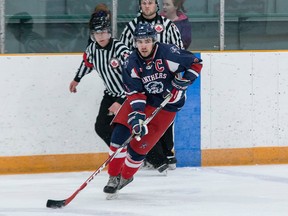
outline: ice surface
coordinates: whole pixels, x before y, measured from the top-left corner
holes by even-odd
[[[264,166],[242,166],[220,167],[178,168],[173,171],[169,171],[166,177],[154,170],[141,170],[137,173],[133,182],[120,191],[118,200],[106,200],[102,190],[108,179],[107,172],[103,172],[96,176],[74,199],[70,204],[61,209],[52,209],[46,208],[47,199],[63,200],[69,197],[93,172],[16,175],[0,175],[0,216],[98,216],[196,216],[288,216],[288,165],[266,165]]]

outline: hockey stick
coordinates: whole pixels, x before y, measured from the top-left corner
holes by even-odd
[[[87,180],[68,198],[63,200],[54,200],[48,199],[46,205],[46,207],[51,208],[60,208],[64,207],[70,203],[76,196],[79,192],[83,190],[87,185],[89,183],[94,179],[94,177],[102,171],[116,156],[122,149],[126,147],[135,136],[133,132],[128,139],[122,144],[120,148],[119,148],[105,160],[105,161],[97,170],[93,172]],[[149,117],[145,120],[143,124],[147,125],[156,115],[156,114],[160,112],[164,106],[168,103],[172,96],[171,92],[170,94],[166,95],[164,100],[157,109],[155,109]]]

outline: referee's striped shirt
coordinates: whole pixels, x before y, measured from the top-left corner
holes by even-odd
[[[99,46],[96,42],[91,42],[86,49],[83,55],[83,59],[74,79],[75,81],[80,82],[83,76],[90,73],[94,68],[98,74],[103,81],[105,86],[105,92],[113,97],[118,97],[125,98],[125,93],[123,88],[122,73],[122,69],[121,65],[125,60],[125,59],[130,53],[130,49],[117,39],[111,38],[108,45],[103,48]]]
[[[158,14],[157,14],[155,18],[150,20],[144,18],[141,13],[141,15],[135,18],[126,25],[121,35],[120,39],[125,45],[131,49],[135,47],[133,40],[133,34],[138,23],[141,23],[148,22],[155,26],[154,27],[157,33],[158,41],[162,43],[170,44],[174,44],[183,49],[184,49],[183,43],[182,41],[180,32],[176,25],[170,20]]]

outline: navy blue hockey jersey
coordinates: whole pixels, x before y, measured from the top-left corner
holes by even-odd
[[[186,80],[191,84],[198,77],[202,67],[202,60],[198,58],[192,53],[188,51],[180,49],[174,45],[156,42],[152,57],[148,59],[142,59],[135,49],[123,65],[123,80],[125,87],[127,97],[134,111],[144,111],[146,103],[154,107],[158,107],[164,99],[163,96],[167,89],[173,89],[171,82],[176,76]],[[180,110],[186,101],[185,91],[178,91],[177,98],[167,104],[163,109],[167,111],[176,112]]]

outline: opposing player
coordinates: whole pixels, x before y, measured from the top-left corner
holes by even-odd
[[[104,95],[101,102],[99,111],[96,119],[95,128],[96,133],[101,137],[108,146],[110,145],[110,141],[112,130],[110,124],[115,114],[118,110],[125,99],[125,95],[123,87],[122,76],[122,69],[121,65],[130,53],[130,49],[117,39],[111,37],[111,24],[109,15],[106,10],[97,10],[91,17],[89,25],[90,27],[92,40],[84,53],[82,62],[74,78],[69,87],[70,92],[75,93],[77,92],[77,86],[82,78],[94,69],[98,72],[99,76],[103,81],[105,88]]]
[[[120,40],[125,44],[131,49],[135,48],[133,40],[133,34],[138,23],[149,23],[153,25],[157,33],[157,40],[161,43],[173,44],[178,46],[180,48],[184,48],[183,43],[181,39],[181,35],[178,29],[174,23],[170,20],[158,14],[159,8],[159,4],[158,0],[139,0],[139,7],[140,15],[128,23],[124,29],[121,35]],[[146,160],[151,164],[161,172],[168,168],[168,165],[171,169],[175,169],[177,160],[176,159],[173,151],[174,145],[173,129],[173,125],[171,125],[159,141],[155,146],[148,154]]]
[[[127,99],[123,104],[113,121],[114,127],[111,139],[110,151],[110,155],[114,153],[124,142],[131,134],[131,131],[142,139],[139,141],[133,139],[110,163],[108,168],[109,180],[107,184],[104,188],[104,192],[108,194],[108,198],[113,196],[122,188],[133,180],[133,177],[141,165],[146,155],[156,143],[172,123],[176,114],[183,106],[186,100],[185,93],[188,86],[191,85],[198,76],[202,68],[201,59],[197,58],[190,52],[181,49],[177,46],[157,42],[157,34],[153,26],[148,23],[141,23],[136,26],[134,37],[136,48],[128,58],[123,67],[123,81],[126,91]],[[173,96],[169,102],[152,120],[148,125],[142,125],[145,120],[164,100],[163,96],[168,92],[172,92]]]

